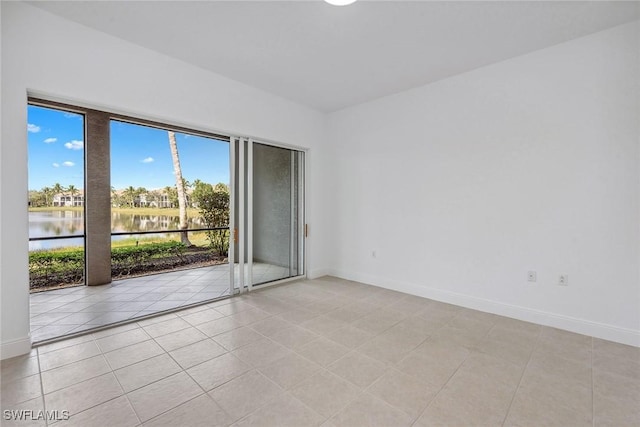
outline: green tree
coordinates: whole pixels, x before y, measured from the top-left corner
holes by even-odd
[[[221,183],[213,185],[197,180],[194,183],[194,188],[191,196],[194,203],[199,209],[202,218],[207,228],[228,227],[229,222],[230,196],[229,186]],[[227,228],[220,230],[211,230],[207,231],[207,237],[211,246],[221,255],[225,256],[228,254],[229,240],[229,232]]]
[[[129,186],[123,191],[122,195],[124,199],[131,209],[135,207],[135,200],[137,196],[137,191],[133,186]]]
[[[121,198],[114,186],[111,186],[111,205],[114,207],[120,207],[122,203]]]
[[[29,206],[32,207],[41,207],[46,206],[46,198],[45,194],[41,191],[34,190],[30,190],[28,194],[29,196]]]
[[[158,207],[161,199],[161,195],[159,191],[156,190],[148,191],[145,190],[147,206],[153,206]]]
[[[169,207],[173,208],[174,207],[178,205],[178,198],[177,191],[175,187],[168,186],[164,188],[164,192],[167,196],[169,204]]]
[[[51,188],[47,186],[46,186],[41,189],[41,193],[43,194],[45,200],[44,202],[44,206],[48,206],[47,207],[52,205],[52,199],[54,194],[54,190]]]

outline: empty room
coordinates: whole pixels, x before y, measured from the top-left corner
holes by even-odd
[[[640,1],[404,1],[352,0],[248,1],[17,1],[0,1],[0,393],[2,426],[501,426],[640,426]]]

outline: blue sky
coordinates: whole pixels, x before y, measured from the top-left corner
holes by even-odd
[[[41,107],[28,106],[28,117],[29,189],[38,190],[46,186],[52,187],[56,182],[67,188],[71,184],[80,189],[84,187],[84,120],[83,116]],[[167,131],[115,121],[111,122],[111,185],[119,190],[130,186],[152,189],[175,185],[175,181]],[[195,136],[177,133],[176,138],[184,178],[191,182],[196,179],[213,184],[220,182],[229,183],[229,146],[227,142]]]

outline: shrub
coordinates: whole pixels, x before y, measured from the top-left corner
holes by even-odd
[[[116,276],[124,274],[131,274],[134,269],[138,269],[148,263],[151,259],[155,258],[170,257],[177,256],[179,260],[182,259],[186,246],[180,242],[170,241],[171,242],[152,243],[139,246],[121,247],[112,249],[111,254],[112,274]]]
[[[227,185],[220,183],[214,186],[210,184],[197,180],[194,184],[194,190],[191,196],[200,211],[201,216],[206,226],[210,228],[227,227],[229,222],[230,202],[230,192]],[[225,257],[228,253],[229,243],[229,229],[207,230],[207,236],[210,242],[210,246],[221,255]]]
[[[34,251],[29,254],[29,271],[31,287],[39,287],[44,286],[49,283],[67,283],[72,284],[82,282],[84,271],[84,249],[66,249],[68,250],[42,251]]]
[[[65,249],[31,251],[29,257],[30,288],[36,288],[62,284],[73,284],[82,282],[84,273],[84,249],[69,248]],[[179,265],[185,263],[184,257],[185,245],[175,241],[146,244],[137,246],[113,248],[111,252],[111,262],[112,276],[117,277],[143,271],[155,260],[170,259],[176,260],[170,265]]]

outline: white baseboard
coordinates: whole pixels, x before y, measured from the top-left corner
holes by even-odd
[[[3,342],[0,345],[0,359],[2,360],[14,357],[25,354],[27,354],[31,351],[32,345],[31,336],[29,335],[26,337],[14,340]]]
[[[316,279],[316,278],[324,276],[329,275],[331,270],[322,268],[320,269],[308,270],[307,274],[307,278],[310,279]]]
[[[539,310],[466,295],[430,287],[422,286],[412,283],[376,277],[371,275],[343,270],[329,269],[326,274],[341,278],[381,287],[430,299],[503,316],[591,336],[632,346],[640,347],[640,331],[622,328],[611,325]]]

